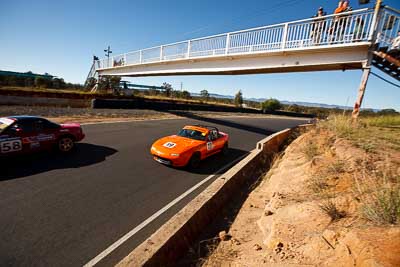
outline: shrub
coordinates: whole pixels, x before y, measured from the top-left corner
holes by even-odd
[[[330,199],[324,203],[320,205],[320,208],[330,217],[332,221],[335,221],[345,217],[346,215],[347,214],[343,211],[341,211],[337,208],[335,203]]]
[[[261,104],[262,110],[265,112],[269,112],[273,111],[278,110],[282,107],[280,102],[278,101],[280,100],[269,98],[271,99],[269,99],[265,101]]]
[[[302,151],[306,156],[308,160],[312,160],[315,156],[322,154],[321,153],[317,145],[313,143],[308,143],[303,147]]]
[[[400,185],[392,186],[391,185],[381,188],[374,192],[364,199],[364,203],[362,207],[362,215],[368,220],[377,224],[396,224],[400,222]]]

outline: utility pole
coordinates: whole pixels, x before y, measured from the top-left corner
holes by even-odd
[[[108,46],[108,48],[103,51],[107,53],[105,55],[108,59],[109,57],[112,52],[110,49],[110,46]]]
[[[110,55],[112,52],[110,47],[109,45],[107,49],[104,49],[104,52],[106,52],[105,57],[106,55],[107,59],[108,67],[112,67],[112,61],[110,65]],[[111,86],[111,82],[109,78],[108,79],[108,89],[112,89]]]
[[[365,64],[363,64],[363,73],[360,85],[359,87],[357,99],[354,105],[352,116],[353,120],[357,120],[360,112],[360,110],[364,96],[368,80],[371,70],[371,63],[373,55],[373,51],[372,46],[373,48],[374,44],[372,44],[368,54],[368,58]],[[383,1],[381,0],[377,0],[375,6],[375,8],[373,20],[371,24],[372,29],[373,29],[371,41],[375,41],[377,35],[376,33],[377,27],[379,20],[379,12]]]
[[[104,52],[106,52],[105,56],[106,56],[108,60],[107,59],[108,66],[109,64],[108,68],[111,65],[111,66],[112,68],[112,64],[111,64],[110,65],[110,62],[109,58],[110,60],[110,55],[112,52],[110,47],[109,45],[107,49],[104,49]]]

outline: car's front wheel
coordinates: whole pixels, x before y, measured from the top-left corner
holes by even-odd
[[[72,151],[74,147],[74,142],[73,138],[68,136],[64,136],[59,139],[57,145],[59,151],[63,153],[67,153]]]
[[[223,147],[221,151],[222,155],[226,156],[229,152],[229,149],[228,142],[226,142]]]
[[[188,167],[193,169],[198,167],[200,164],[201,156],[200,158],[200,153],[197,152],[193,154],[189,161]]]

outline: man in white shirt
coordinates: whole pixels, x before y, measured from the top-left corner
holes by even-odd
[[[388,54],[396,58],[397,59],[399,59],[400,55],[400,32],[399,30],[397,37],[393,39],[392,44],[389,51],[388,50]]]

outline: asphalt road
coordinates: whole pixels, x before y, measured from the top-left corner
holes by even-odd
[[[77,150],[69,156],[46,153],[1,162],[0,183],[0,266],[82,266],[128,232],[187,190],[235,159],[244,155],[254,148],[257,141],[274,132],[303,123],[307,120],[279,118],[214,118],[192,117],[187,119],[87,125],[83,127],[87,138],[77,146]],[[228,158],[217,155],[203,162],[197,171],[193,172],[163,166],[152,160],[149,151],[152,142],[163,136],[176,133],[180,127],[191,123],[201,123],[217,126],[220,130],[230,134],[230,152]],[[131,238],[102,261],[98,265],[108,266],[114,264],[152,233],[202,190],[207,184],[191,194]]]

